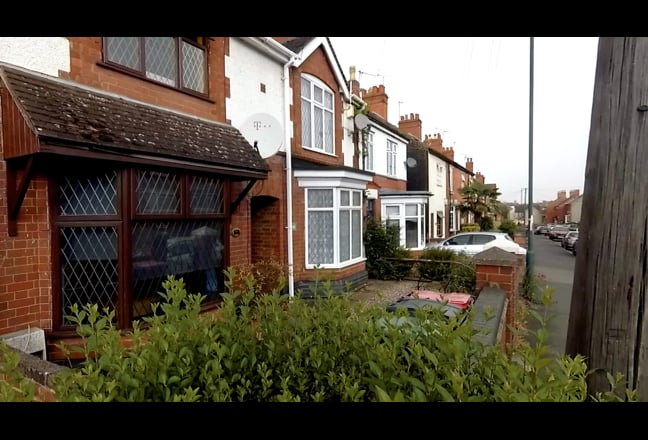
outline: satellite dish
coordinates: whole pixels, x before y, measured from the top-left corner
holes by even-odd
[[[406,161],[407,166],[410,168],[412,168],[416,166],[417,165],[417,161],[416,159],[412,157],[408,157]]]
[[[359,129],[363,129],[369,124],[369,120],[367,116],[363,114],[359,113],[354,117],[356,127]]]
[[[270,114],[262,113],[259,113],[249,116],[239,129],[248,142],[256,146],[260,154],[264,159],[273,155],[283,146],[283,132],[281,123]]]

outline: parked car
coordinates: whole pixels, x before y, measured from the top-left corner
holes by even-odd
[[[401,331],[418,333],[421,329],[421,324],[417,317],[417,310],[421,309],[429,311],[436,309],[441,311],[443,315],[447,320],[456,319],[456,325],[461,325],[467,318],[470,307],[474,302],[475,296],[465,293],[445,293],[430,291],[416,290],[408,295],[400,298],[396,301],[387,306],[387,312],[395,313],[400,309],[406,309],[408,316],[395,316],[389,319],[381,318],[377,322],[378,326],[386,330],[389,326],[396,327]]]
[[[549,231],[548,238],[553,241],[560,241],[570,230],[568,226],[564,225],[558,225],[554,227]]]
[[[564,249],[568,250],[572,250],[573,246],[575,242],[578,238],[579,232],[577,231],[569,231],[563,238],[561,241],[561,245]]]
[[[573,255],[576,256],[576,251],[578,239],[577,237],[575,241],[574,240],[573,246],[571,250]]]
[[[464,253],[469,256],[473,256],[483,251],[492,247],[498,247],[506,251],[522,255],[526,255],[526,249],[515,242],[507,233],[501,232],[494,232],[480,231],[478,232],[468,232],[460,233],[441,241],[429,244],[428,247],[436,247],[453,250],[454,252]]]

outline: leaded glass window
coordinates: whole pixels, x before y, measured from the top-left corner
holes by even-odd
[[[104,37],[104,59],[108,63],[120,66],[151,80],[170,86],[203,94],[207,94],[207,59],[206,48],[198,42],[203,38],[173,37]]]

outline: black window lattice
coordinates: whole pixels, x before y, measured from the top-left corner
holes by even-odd
[[[62,178],[59,184],[59,213],[64,216],[77,215],[109,215],[117,213],[117,191],[116,187],[117,175],[116,171],[112,171],[104,174],[89,176],[67,176]]]
[[[61,227],[60,234],[61,284],[63,316],[68,316],[72,305],[77,304],[81,307],[87,304],[98,304],[102,310],[105,307],[116,310],[119,289],[117,257],[117,231],[115,227]],[[68,320],[64,319],[65,324],[71,324]]]
[[[134,70],[141,70],[141,56],[140,37],[112,37],[106,38],[107,42],[107,60],[128,67]]]
[[[180,212],[180,180],[178,175],[169,173],[154,171],[138,171],[136,195],[137,199],[136,210],[137,214],[176,214]]]
[[[190,212],[194,214],[204,214],[213,213],[217,214],[224,213],[224,181],[206,177],[197,176],[192,178],[190,189]]]

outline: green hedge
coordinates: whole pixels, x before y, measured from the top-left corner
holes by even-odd
[[[121,341],[123,335],[111,325],[114,315],[111,311],[99,312],[96,305],[74,306],[69,318],[76,323],[78,333],[85,341],[86,360],[77,368],[66,370],[51,378],[58,401],[89,402],[112,401],[149,402],[198,401],[203,402],[303,402],[446,401],[586,401],[637,400],[636,393],[623,390],[623,378],[610,376],[611,392],[590,397],[587,392],[587,367],[582,357],[549,358],[546,346],[546,327],[534,335],[538,345],[520,344],[507,354],[498,347],[482,344],[473,339],[472,314],[463,325],[444,319],[438,310],[418,311],[416,325],[405,332],[397,324],[406,318],[404,309],[390,315],[382,308],[352,301],[349,295],[327,295],[308,301],[276,294],[256,296],[254,291],[227,295],[217,317],[199,312],[202,296],[187,293],[182,281],[168,278],[154,316],[137,325],[127,336],[133,343],[128,349]]]

